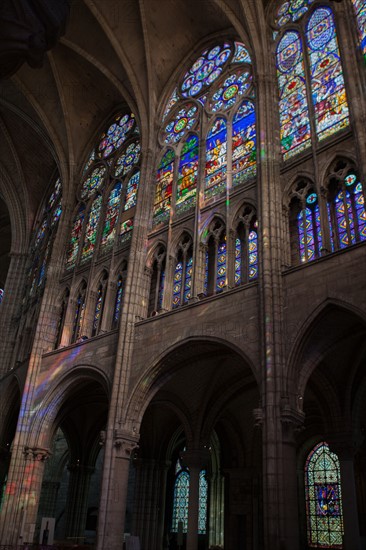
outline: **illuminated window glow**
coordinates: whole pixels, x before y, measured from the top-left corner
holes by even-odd
[[[337,455],[331,452],[327,444],[323,442],[314,447],[310,453],[306,462],[305,469],[305,480],[307,523],[308,546],[315,548],[343,548],[342,542],[343,528],[342,499],[340,477],[340,467]]]

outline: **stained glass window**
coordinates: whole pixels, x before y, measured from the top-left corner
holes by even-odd
[[[183,525],[183,533],[187,533],[188,523],[189,484],[190,480],[189,468],[184,468],[178,459],[175,468],[175,480],[173,498],[172,532],[178,532],[178,525],[180,520]],[[207,515],[208,487],[205,469],[200,471],[199,479],[198,526],[198,534],[206,534]]]
[[[306,207],[299,212],[297,218],[300,259],[302,263],[313,260],[321,255],[322,243],[322,236],[320,222],[320,214],[317,194],[315,192],[311,192],[306,199]]]
[[[86,173],[93,164],[96,158],[95,154],[95,150],[93,149],[89,156],[89,157],[84,167],[83,171],[83,175],[87,174]]]
[[[131,176],[127,184],[125,199],[124,211],[125,211],[135,206],[137,202],[137,194],[140,177],[140,173],[139,171]]]
[[[365,0],[352,0],[356,15],[359,33],[361,49],[365,62],[366,60],[366,5]]]
[[[302,17],[307,11],[310,4],[315,0],[290,0],[282,3],[277,13],[276,23],[280,27],[291,21],[296,21]]]
[[[235,42],[235,51],[233,59],[232,58],[232,63],[246,63],[250,64],[251,63],[251,59],[248,51],[245,47],[241,42]]]
[[[242,257],[241,251],[242,245],[241,240],[240,238],[236,238],[235,243],[235,285],[240,285],[242,281],[241,269]]]
[[[37,233],[36,239],[34,244],[34,248],[38,248],[40,245],[45,235],[48,224],[48,220],[45,217]]]
[[[188,131],[192,129],[198,119],[198,110],[197,106],[192,104],[188,104],[180,109],[169,122],[165,127],[164,132],[164,143],[169,144],[177,143]]]
[[[133,167],[139,162],[140,156],[141,147],[139,142],[134,142],[127,146],[127,147],[123,154],[118,158],[116,162],[114,175],[117,177],[122,177],[132,170]]]
[[[253,102],[247,100],[242,103],[237,111],[233,120],[232,133],[232,159],[233,185],[235,186],[251,177],[255,176],[256,172],[256,139],[255,116],[255,110]]]
[[[90,176],[89,175],[82,185],[81,194],[81,198],[86,199],[90,197],[92,193],[98,190],[102,185],[107,170],[105,166],[99,166],[94,169]]]
[[[117,288],[115,304],[113,318],[113,328],[117,328],[119,320],[122,306],[123,290],[123,283],[122,276],[119,276],[117,284]]]
[[[305,481],[306,501],[308,546],[318,548],[343,548],[342,542],[343,528],[342,499],[340,477],[340,467],[337,455],[331,452],[327,443],[323,442],[315,446],[308,456],[305,467]]]
[[[102,236],[101,245],[102,248],[108,249],[112,247],[115,239],[117,227],[118,213],[119,215],[120,200],[122,185],[120,181],[114,187],[111,192],[108,199],[106,212],[105,219]]]
[[[74,267],[76,262],[77,257],[79,248],[83,225],[85,213],[85,207],[82,203],[74,220],[67,256],[66,266],[68,269]]]
[[[319,7],[312,13],[307,25],[306,34],[310,58],[311,84],[312,96],[315,113],[315,121],[316,129],[319,140],[323,139],[335,133],[349,124],[348,108],[341,63],[332,10],[327,7]]]
[[[205,199],[222,192],[225,188],[225,180],[227,161],[227,134],[226,121],[222,118],[215,119],[215,121],[209,132],[206,142],[206,153],[205,176],[205,191],[204,193]]]
[[[53,228],[59,220],[60,217],[62,212],[62,207],[61,202],[59,202],[53,212],[52,218],[51,221],[51,228]]]
[[[317,140],[323,140],[349,125],[349,114],[341,62],[333,14],[331,8],[323,6],[314,10],[306,23],[305,32],[309,71],[305,70],[302,38],[297,31],[291,30],[284,33],[277,46],[277,73],[280,97],[279,105],[281,133],[281,147],[284,161],[311,146],[311,132],[309,118],[309,109],[313,112]],[[311,0],[292,0],[283,3],[278,11],[277,26],[283,26],[289,22],[299,20],[308,10]],[[311,97],[311,106],[309,106],[307,97]]]
[[[281,135],[281,149],[284,161],[311,146],[310,135],[310,124],[305,79],[304,64],[301,39],[298,33],[294,31],[289,31],[284,34],[277,47],[277,74],[280,98],[279,104]]]
[[[217,256],[217,261],[216,284],[216,292],[221,292],[225,288],[226,284],[226,262],[227,258],[226,251],[226,242],[222,242],[218,245]]]
[[[88,221],[85,232],[84,239],[84,244],[81,257],[81,262],[85,262],[90,259],[93,254],[95,248],[99,218],[101,209],[102,201],[102,196],[98,195],[94,200],[91,206]]]
[[[361,182],[359,182],[355,173],[351,172],[344,179],[343,185],[336,191],[334,199],[328,205],[328,216],[330,224],[332,241],[332,245],[340,246],[338,248],[344,248],[359,241],[366,240],[366,221],[365,200]]]
[[[205,470],[201,470],[199,478],[199,506],[198,529],[198,534],[206,534],[207,510],[208,486]]]
[[[209,50],[205,50],[194,63],[186,74],[184,75],[181,87],[181,94],[185,97],[194,97],[200,94],[206,88],[209,86],[221,75],[222,71],[232,54],[230,44],[225,43],[221,46],[216,46]]]
[[[94,336],[98,333],[100,326],[103,310],[104,300],[103,291],[103,287],[101,284],[98,289],[96,303],[95,307],[93,323],[92,336]]]
[[[185,142],[182,149],[180,158],[179,169],[177,184],[176,211],[179,212],[186,211],[195,206],[196,200],[197,174],[198,174],[198,150],[199,144],[198,137],[193,135],[188,138]]]
[[[173,506],[173,511],[172,532],[178,532],[178,525],[180,521],[183,523],[183,532],[187,532],[188,522],[188,512],[189,490],[189,473],[186,471],[179,471],[181,472],[177,475],[174,487]]]
[[[130,239],[131,237],[132,232],[133,228],[133,218],[132,218],[125,221],[121,222],[120,233],[120,243],[124,243]]]
[[[60,177],[58,178],[55,183],[54,185],[54,189],[48,201],[48,205],[47,209],[50,210],[53,208],[60,197],[61,193],[62,186]]]
[[[183,277],[183,263],[184,262],[180,261],[176,264],[174,275],[173,284],[173,294],[172,307],[175,308],[179,306],[181,302],[181,293]]]
[[[256,229],[252,229],[249,233],[248,244],[248,254],[249,256],[248,263],[249,271],[248,269],[249,280],[252,280],[258,277],[258,235]]]
[[[174,161],[175,155],[173,149],[168,149],[164,155],[159,165],[157,172],[157,177],[155,195],[153,217],[155,225],[168,220],[170,211],[172,192]]]
[[[204,294],[207,295],[208,293],[208,289],[209,271],[209,253],[208,249],[206,249],[205,254],[205,264],[204,283]]]
[[[178,92],[177,88],[175,88],[172,94],[167,103],[166,108],[163,115],[163,121],[171,110],[173,108],[172,107],[176,104],[179,99]]]
[[[121,116],[123,115],[118,115],[107,131],[101,136],[101,140],[98,147],[98,156],[101,158],[107,158],[121,146],[132,132],[135,126],[135,118],[132,113]]]
[[[185,304],[188,302],[192,295],[191,293],[192,279],[193,263],[193,259],[191,255],[186,262],[185,276],[184,287],[183,303]]]
[[[220,110],[226,110],[233,106],[241,96],[247,93],[251,86],[252,80],[252,76],[249,70],[243,72],[237,70],[226,78],[218,90],[215,91],[210,101],[210,109],[212,112],[216,112]]]

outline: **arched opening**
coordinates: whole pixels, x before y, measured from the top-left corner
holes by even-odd
[[[365,344],[366,326],[363,320],[350,310],[334,305],[328,305],[317,317],[307,332],[300,358],[303,369],[303,376],[307,378],[304,392],[298,391],[305,415],[304,429],[297,435],[299,494],[302,541],[312,548],[336,548],[359,547],[359,533],[364,536],[365,501],[364,497],[365,477],[364,468],[358,468],[363,453],[364,439],[362,432],[365,421],[364,409],[359,399],[365,398],[365,382],[364,366],[366,359],[366,348]],[[314,452],[322,453],[322,469],[314,456]]]
[[[55,419],[55,430],[52,439],[50,459],[46,462],[38,511],[36,538],[42,542],[42,518],[54,518],[54,528],[50,534],[55,542],[69,544],[94,544],[96,536],[96,525],[99,503],[102,466],[104,453],[100,440],[100,433],[105,427],[107,421],[108,403],[106,392],[99,382],[89,377],[75,379]]]
[[[261,446],[259,433],[255,432],[252,411],[258,406],[259,394],[256,381],[248,364],[239,353],[220,343],[195,341],[178,348],[161,362],[157,379],[152,390],[154,394],[143,416],[139,449],[132,462],[130,481],[131,485],[127,508],[127,529],[140,538],[141,544],[153,549],[166,548],[188,547],[195,538],[199,549],[217,545],[234,550],[260,544],[261,530],[260,496],[261,490]]]

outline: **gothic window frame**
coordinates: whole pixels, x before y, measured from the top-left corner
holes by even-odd
[[[70,290],[68,286],[63,290],[60,305],[60,309],[58,317],[57,325],[56,330],[56,336],[54,349],[58,349],[61,344],[65,321],[69,303],[70,295]]]
[[[259,269],[259,243],[258,220],[256,209],[252,204],[246,202],[241,206],[239,214],[236,217],[234,227],[235,229],[233,246],[235,258],[234,263],[234,285],[237,287],[257,280]],[[256,233],[255,243],[253,243],[252,232]],[[238,248],[238,240],[240,245]]]
[[[172,511],[172,518],[171,533],[178,533],[178,522],[183,521],[183,533],[186,534],[188,526],[188,510],[190,477],[189,468],[185,466],[183,461],[178,457],[175,464],[175,474],[173,486]],[[207,478],[207,472],[204,467],[199,474],[199,487],[198,522],[197,531],[198,535],[205,535],[207,532],[208,508],[208,494],[209,490]],[[182,486],[181,480],[184,480],[184,486]],[[202,494],[204,486],[205,494]]]
[[[136,210],[141,171],[141,159],[142,155],[139,124],[133,112],[127,108],[122,108],[104,125],[105,131],[99,134],[84,166],[81,172],[80,183],[76,196],[77,203],[73,220],[73,227],[80,208],[85,204],[85,211],[77,254],[73,262],[69,263],[70,237],[67,251],[65,265],[66,272],[89,264],[93,259],[110,254],[115,250],[128,246],[132,235],[133,221]],[[88,257],[84,257],[83,252],[90,213],[93,203],[98,195],[102,196],[101,204],[96,224],[95,242],[92,252]],[[110,199],[112,191],[119,183],[121,184],[118,196],[118,205],[111,206]],[[114,217],[112,238],[105,230],[108,214]],[[127,191],[132,187],[134,191],[130,197],[130,206],[126,209]],[[106,235],[110,237],[108,243],[104,242],[102,237]],[[135,186],[128,186],[135,177]]]
[[[313,181],[309,178],[299,176],[292,185],[287,195],[287,201],[286,210],[288,213],[288,222],[290,242],[291,260],[291,265],[299,265],[306,264],[321,257],[325,248],[325,244],[323,231],[322,206],[322,194],[317,191],[317,187]]]
[[[75,296],[73,312],[72,330],[71,337],[71,344],[78,343],[79,340],[83,338],[82,329],[84,328],[85,314],[86,305],[87,283],[84,279],[79,283]]]
[[[111,326],[113,330],[118,328],[120,322],[122,310],[125,291],[125,287],[127,274],[127,269],[128,265],[127,260],[123,260],[120,266],[116,272],[115,280],[116,282],[116,290],[113,303],[112,321]]]
[[[335,9],[329,5],[316,0],[303,0],[298,12],[290,6],[294,0],[288,2],[276,2],[276,12],[273,16],[274,22],[274,54],[277,71],[277,80],[279,95],[279,107],[280,129],[281,135],[288,130],[288,135],[295,135],[290,131],[296,126],[301,129],[300,135],[307,137],[304,142],[301,136],[301,142],[293,148],[284,145],[284,138],[281,136],[281,156],[284,163],[298,159],[299,155],[317,150],[324,143],[350,130],[351,126],[350,106],[347,97],[347,85],[343,67],[344,60],[338,27],[338,15]],[[315,11],[322,9],[329,12],[335,31],[333,37],[325,45],[332,42],[335,36],[335,47],[334,52],[329,52],[328,59],[332,54],[335,60],[338,54],[339,64],[334,70],[338,70],[338,82],[334,89],[338,90],[338,84],[342,81],[342,92],[335,96],[335,91],[330,92],[331,87],[329,84],[329,94],[318,94],[323,97],[322,101],[316,99],[316,91],[314,82],[320,82],[319,87],[320,91],[322,73],[319,68],[318,81],[312,77],[312,73],[316,66],[311,64],[310,42],[315,43],[315,34],[311,39],[308,25]],[[288,78],[287,74],[291,76],[288,88],[287,98],[293,97],[293,107],[295,111],[291,114],[287,130],[281,120],[281,101],[283,100],[281,78],[284,86]],[[344,102],[340,104],[343,118],[339,118],[338,122],[326,126],[322,129],[320,124],[322,113],[329,118],[329,114],[333,108],[335,114],[337,101],[342,96]],[[298,37],[293,39],[280,51],[284,54],[280,60],[278,53],[280,44],[291,32]],[[294,13],[281,15],[281,10],[290,4],[289,13],[292,8]],[[292,74],[288,64],[302,64],[301,70],[297,67]],[[296,49],[293,44],[299,40],[300,53],[296,58]],[[300,113],[304,113],[304,124],[300,127]],[[294,91],[298,89],[296,97],[290,90],[291,85]],[[323,58],[318,57],[317,66],[321,64]],[[287,108],[283,112],[288,113],[291,111]],[[315,117],[319,111],[319,120]],[[314,59],[316,50],[313,49]],[[301,104],[304,108],[300,111]],[[298,84],[302,80],[304,84]],[[323,99],[329,95],[329,99]],[[294,84],[296,78],[298,83]]]
[[[163,308],[163,304],[165,289],[165,284],[167,261],[167,251],[165,243],[159,242],[153,246],[152,252],[149,255],[148,267],[150,270],[150,284],[148,310],[148,316],[153,316],[160,312]]]
[[[366,216],[365,205],[366,193],[365,185],[359,177],[359,171],[353,161],[343,157],[337,157],[330,165],[326,176],[324,193],[326,197],[328,221],[329,227],[331,251],[342,250],[358,243],[366,241]],[[342,223],[339,221],[338,210],[335,202],[341,202],[343,206],[345,227],[343,228],[347,242],[341,237]],[[363,213],[359,214],[357,204],[356,193],[359,194],[360,204],[363,204]],[[351,175],[353,181],[349,180]]]
[[[189,300],[192,296],[192,282],[193,260],[193,240],[190,234],[184,232],[180,238],[173,259],[173,274],[172,279],[173,283],[172,300],[171,308],[175,309],[183,305],[188,304]],[[181,277],[177,281],[178,269],[178,265],[181,264],[180,273]]]
[[[228,261],[227,238],[227,231],[226,224],[222,218],[217,215],[214,215],[207,228],[207,233],[204,243],[204,253],[205,259],[204,263],[205,267],[204,288],[204,294],[206,297],[219,294],[227,289],[228,279]],[[226,255],[225,268],[225,281],[219,272],[223,267],[223,263],[219,261],[219,255]],[[222,245],[225,245],[225,250],[221,250]],[[222,284],[223,279],[226,284]]]
[[[46,279],[48,263],[52,253],[53,245],[57,230],[59,220],[62,213],[62,181],[59,175],[55,175],[47,192],[47,200],[43,201],[38,223],[34,227],[30,250],[31,252],[27,269],[27,276],[26,293],[24,298],[23,305],[27,306],[32,299],[37,299],[43,292]]]
[[[312,448],[307,456],[304,468],[305,492],[305,497],[307,528],[307,538],[309,546],[313,548],[343,548],[342,540],[343,530],[343,510],[340,469],[340,464],[338,456],[330,450],[328,445],[325,441],[321,441]]]
[[[107,270],[103,269],[102,273],[98,278],[98,283],[96,289],[96,294],[94,302],[93,319],[92,326],[91,337],[98,336],[100,333],[104,315],[107,297],[107,292],[109,276]]]
[[[153,231],[162,227],[172,219],[177,220],[183,215],[193,215],[200,193],[205,194],[205,172],[207,136],[215,120],[224,117],[228,132],[225,147],[229,150],[226,154],[226,170],[221,174],[218,190],[214,184],[215,190],[204,198],[204,203],[209,204],[212,197],[216,200],[232,189],[232,182],[230,178],[232,162],[231,154],[232,128],[232,121],[238,111],[247,100],[252,102],[256,113],[256,101],[252,59],[246,46],[237,38],[222,38],[222,40],[209,44],[198,53],[195,63],[186,65],[186,71],[180,70],[178,78],[178,84],[165,104],[165,111],[161,119],[161,125],[158,138],[160,147],[159,160],[156,167],[156,174],[159,170],[161,160],[170,148],[174,151],[172,191],[170,203],[166,205],[165,214],[160,216],[156,209],[157,184],[155,180],[155,188],[153,216]],[[198,151],[199,151],[195,200],[190,203],[189,207],[180,209],[176,207],[177,192],[182,149],[189,135],[195,135],[199,138]],[[256,177],[256,159],[255,170],[242,181],[239,176],[243,170],[238,170],[237,185],[253,181]],[[256,120],[253,127],[256,142]],[[206,80],[205,73],[210,75]],[[196,78],[197,82],[191,87]]]

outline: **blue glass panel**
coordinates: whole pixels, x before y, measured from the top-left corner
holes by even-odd
[[[312,97],[315,113],[315,122],[318,139],[324,139],[349,125],[349,114],[341,62],[332,10],[327,7],[320,7],[314,11],[308,22],[306,33],[310,57],[310,64]]]
[[[226,284],[226,242],[224,242],[220,244],[218,246],[217,269],[216,280],[216,291],[221,292],[225,288]]]
[[[180,260],[176,265],[174,276],[173,285],[173,294],[172,307],[175,308],[179,306],[181,302],[181,294],[183,274],[183,264]]]

